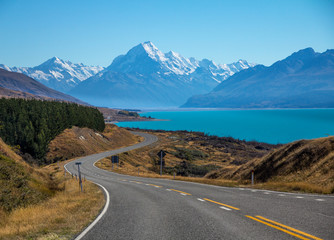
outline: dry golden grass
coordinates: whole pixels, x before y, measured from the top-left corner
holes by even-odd
[[[37,193],[29,198],[29,202],[22,202],[19,208],[15,208],[8,211],[0,207],[0,239],[70,239],[92,221],[93,221],[104,204],[104,196],[101,190],[93,184],[87,181],[84,182],[84,193],[79,192],[78,182],[68,176],[65,180],[64,175],[63,166],[70,160],[52,164],[42,168],[33,167],[24,162],[20,156],[18,156],[12,148],[8,146],[0,139],[0,154],[4,155],[9,158],[22,168],[25,175],[27,176],[29,188]],[[125,129],[119,128],[115,125],[108,125],[103,133],[98,133],[88,129],[82,129],[74,127],[66,130],[59,136],[51,142],[48,157],[51,162],[56,159],[73,159],[73,158],[135,144],[143,140],[142,138],[134,135]]]
[[[14,210],[9,215],[3,214],[0,224],[0,239],[70,239],[79,232],[92,221],[94,220],[104,204],[104,196],[101,190],[95,185],[87,181],[83,181],[84,193],[80,193],[78,182],[67,174],[66,181],[63,175],[62,167],[55,164],[47,167],[48,171],[52,170],[63,190],[58,192],[51,198],[38,204]]]
[[[49,150],[46,157],[50,163],[55,162],[61,160],[65,160],[88,155],[109,150],[123,147],[132,145],[137,143],[141,141],[141,138],[132,134],[128,131],[122,128],[119,128],[115,125],[111,124],[107,124],[105,129],[103,133],[99,133],[87,128],[82,128],[74,127],[65,130],[53,140],[49,143]]]
[[[175,179],[173,175],[163,174],[161,177],[160,174],[150,171],[148,171],[144,166],[136,167],[126,162],[120,166],[118,168],[116,164],[114,164],[114,165],[113,171],[110,161],[110,159],[106,158],[105,158],[97,162],[96,166],[102,169],[122,174],[140,177],[151,178],[157,178],[175,180],[195,182],[200,183],[221,186],[240,186],[240,185],[237,181],[222,179],[211,179],[196,177],[189,177],[175,176]],[[138,168],[139,168],[139,175],[138,172]]]
[[[255,157],[246,161],[240,165],[232,164],[236,159],[228,153],[222,152],[221,149],[208,145],[202,146],[199,141],[184,141],[182,135],[192,136],[192,133],[158,132],[149,132],[158,136],[160,141],[151,146],[120,154],[120,166],[118,169],[115,164],[113,171],[118,173],[138,176],[138,168],[140,177],[145,177],[160,178],[159,171],[159,166],[155,166],[154,161],[158,160],[156,155],[162,148],[170,153],[175,151],[175,147],[190,149],[197,149],[207,154],[208,158],[194,160],[190,163],[200,166],[211,164],[217,166],[219,170],[213,170],[204,177],[186,177],[176,176],[176,180],[189,181],[222,186],[231,186],[250,187],[282,191],[316,193],[329,194],[334,193],[334,139],[333,137],[297,142],[285,145],[262,158]],[[266,181],[260,181],[257,177],[257,173],[255,170],[255,185],[251,186],[250,175],[252,169],[259,169],[271,176]],[[167,154],[165,158],[166,167],[174,167],[183,160],[176,157],[172,154]],[[98,167],[111,171],[111,162],[109,158],[101,159],[97,164]],[[262,167],[266,162],[272,162],[274,166]],[[161,177],[164,178],[173,179],[173,175],[166,174]]]

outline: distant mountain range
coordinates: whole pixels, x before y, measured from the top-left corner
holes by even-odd
[[[334,108],[334,50],[328,50],[323,53],[317,53],[311,48],[307,48],[294,53],[290,56],[267,67],[260,65],[248,69],[235,74],[225,81],[221,83],[209,93],[192,97],[181,107],[200,108]]]
[[[323,53],[317,53],[311,48],[304,49],[294,53],[290,56],[268,67],[261,65],[251,64],[244,60],[229,64],[217,64],[207,59],[199,60],[184,57],[172,51],[163,54],[152,42],[145,42],[134,47],[125,54],[115,58],[111,65],[106,68],[100,67],[91,67],[62,60],[56,57],[50,59],[37,67],[30,68],[8,67],[2,64],[0,67],[10,71],[23,73],[52,88],[68,93],[93,105],[121,108],[152,108],[175,107],[180,106],[194,108],[319,108],[334,107],[334,50],[328,50]],[[31,84],[31,80],[18,82],[23,85],[6,88],[11,90],[0,89],[3,95],[30,96],[12,91],[20,91],[31,94],[31,87],[37,83]],[[53,98],[59,98],[50,89],[36,95]],[[25,89],[29,81],[30,87]],[[71,97],[67,95],[60,98],[66,98]],[[20,74],[15,77],[23,78]]]
[[[145,42],[134,47],[125,54],[115,58],[111,65],[94,76],[82,82],[68,93],[95,105],[125,108],[162,107],[176,107],[183,104],[191,95],[205,93],[211,90],[224,80],[241,70],[255,66],[244,60],[240,60],[236,63],[220,65],[206,59],[199,61],[193,58],[186,58],[175,52],[162,53],[152,42]]]
[[[87,105],[87,103],[68,95],[47,87],[33,79],[23,74],[19,73],[11,72],[0,68],[0,97],[13,98],[11,97],[18,98],[34,99],[45,100],[51,100],[62,101],[75,102],[75,103]]]
[[[76,86],[81,82],[94,75],[104,69],[103,67],[95,66],[87,66],[81,63],[77,64],[62,60],[56,57],[53,57],[40,65],[35,67],[9,67],[3,64],[0,64],[0,68],[4,69],[8,71],[22,73],[40,82],[49,87],[62,92],[67,92],[71,89]]]

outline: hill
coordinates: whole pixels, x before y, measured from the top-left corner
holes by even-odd
[[[163,171],[163,177],[173,179],[174,172],[178,180],[190,181],[225,186],[242,186],[283,191],[294,191],[318,193],[334,193],[334,137],[321,138],[310,140],[302,140],[283,145],[275,145],[258,142],[238,140],[228,137],[209,136],[199,132],[175,131],[150,130],[148,132],[159,137],[159,141],[155,145],[120,154],[120,166],[112,171],[125,174],[138,175],[148,177],[160,177],[157,153],[162,149],[168,154],[164,157],[165,165]],[[111,165],[109,157],[98,161],[97,166],[111,171]],[[255,171],[255,185],[251,186],[251,170]]]
[[[328,50],[322,53],[317,53],[311,48],[307,48],[294,53],[290,56],[267,67],[260,65],[247,69],[232,76],[227,80],[218,85],[214,90],[207,94],[194,96],[189,99],[182,107],[219,108],[329,108],[334,107],[334,50]]]
[[[51,196],[52,192],[49,187],[52,185],[52,181],[45,172],[36,170],[23,161],[23,159],[7,145],[0,139],[0,226],[1,224],[1,220],[4,215],[16,208],[26,206],[31,204],[35,204]]]
[[[18,91],[12,90],[6,88],[0,87],[0,98],[15,98],[32,99],[43,100],[56,101],[56,99],[51,98],[43,96],[39,96],[25,92]]]
[[[46,155],[47,162],[56,162],[92,154],[112,149],[116,149],[122,147],[132,145],[140,141],[140,138],[132,134],[128,131],[122,128],[119,128],[115,125],[107,124],[103,132],[98,132],[88,128],[83,128],[73,127],[69,129],[65,129],[62,133],[55,137],[49,144],[48,151]]]
[[[271,182],[275,183],[298,183],[307,187],[317,189],[323,188],[326,193],[334,193],[334,137],[327,137],[311,140],[302,140],[287,144],[269,154],[260,160],[250,161],[235,171],[225,172],[226,173],[220,172],[220,178],[225,178],[248,180],[250,179],[250,169],[254,170],[256,181],[259,183]]]
[[[73,97],[57,91],[53,89],[47,87],[33,79],[23,74],[19,73],[11,72],[0,68],[0,88],[9,89],[5,93],[3,89],[2,91],[7,97],[24,96],[35,98],[34,96],[38,96],[36,98],[48,99],[48,98],[61,101],[75,102],[75,103],[87,105],[87,103]]]
[[[88,127],[99,131],[103,131],[105,127],[103,116],[97,109],[72,103],[55,102],[34,100],[14,99],[8,99],[0,98],[0,135],[7,144],[14,145],[19,145],[22,152],[25,153],[25,160],[36,163],[45,164],[45,156],[49,142],[53,139],[65,129],[73,126],[84,127]]]

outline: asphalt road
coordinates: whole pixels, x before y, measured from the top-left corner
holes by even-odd
[[[334,196],[306,194],[295,194],[244,188],[234,188],[222,187],[179,181],[128,176],[110,172],[95,167],[94,163],[101,158],[148,145],[158,140],[155,136],[142,133],[136,133],[146,138],[144,142],[129,147],[88,156],[69,163],[65,166],[71,173],[77,173],[75,162],[82,162],[81,169],[86,178],[104,187],[106,194],[110,199],[95,225],[90,227],[76,239],[169,239],[297,239],[334,239]]]

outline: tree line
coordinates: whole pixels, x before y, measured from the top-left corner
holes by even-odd
[[[103,116],[97,109],[72,103],[33,100],[19,99],[10,99],[0,98],[0,136],[8,145],[19,145],[21,152],[30,154],[40,165],[46,163],[45,156],[48,150],[48,143],[64,130],[73,126],[82,127],[87,127],[99,131],[103,131],[105,127]]]

